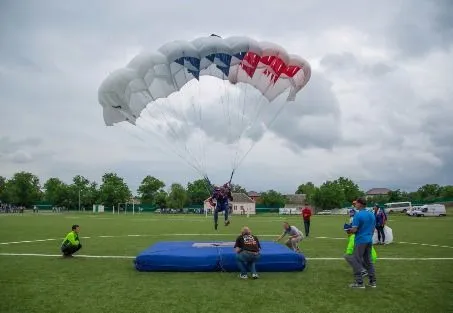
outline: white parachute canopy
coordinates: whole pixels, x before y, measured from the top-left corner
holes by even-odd
[[[125,122],[146,131],[151,131],[162,136],[172,149],[200,173],[206,174],[206,147],[219,143],[235,146],[232,167],[234,171],[253,146],[256,140],[251,140],[262,129],[267,129],[286,103],[295,100],[297,95],[308,82],[311,76],[311,66],[300,56],[288,54],[285,49],[273,43],[256,41],[247,37],[230,37],[224,39],[216,36],[198,38],[192,41],[173,41],[162,46],[158,51],[142,53],[133,58],[125,67],[114,71],[103,81],[98,90],[98,99],[103,109],[104,123],[109,126]],[[224,125],[212,124],[213,118],[221,114]],[[247,146],[242,145],[244,139],[250,139]],[[223,131],[223,136],[219,135],[219,130]]]

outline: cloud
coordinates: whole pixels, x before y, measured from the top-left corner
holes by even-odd
[[[0,9],[0,135],[0,173],[7,177],[20,170],[33,171],[43,180],[56,175],[69,182],[74,175],[81,174],[98,181],[105,171],[117,171],[134,187],[148,174],[158,176],[169,184],[173,181],[185,182],[199,177],[186,162],[200,161],[213,180],[224,180],[231,171],[231,165],[239,162],[236,152],[246,153],[253,146],[237,170],[236,182],[254,190],[276,189],[293,193],[298,184],[308,181],[319,183],[342,175],[357,180],[364,188],[377,186],[412,189],[426,182],[453,183],[452,110],[453,97],[450,80],[453,69],[453,21],[451,0],[421,2],[414,6],[413,1],[353,1],[347,6],[340,2],[288,1],[283,5],[274,1],[230,1],[227,7],[213,7],[209,1],[150,3],[131,0],[126,4],[121,1],[79,1],[69,7],[60,1],[41,1],[37,4],[2,0]],[[176,137],[182,141],[162,139],[149,129],[152,119],[146,116],[139,128],[124,124],[105,128],[97,95],[98,86],[111,71],[124,66],[142,50],[154,51],[163,44],[174,39],[189,40],[212,33],[227,36],[244,34],[257,39],[275,42],[308,60],[313,68],[312,78],[294,103],[288,103],[268,129],[264,123],[253,123],[254,110],[260,105],[252,93],[231,91],[235,98],[222,98],[214,85],[205,85],[202,94],[194,88],[192,97],[176,98],[172,105],[184,104],[186,108],[175,121]],[[257,120],[270,122],[282,103],[277,101],[272,109],[263,111]],[[243,124],[242,111],[225,110],[230,102],[243,109],[240,99],[249,99]],[[246,126],[255,125],[244,132],[239,147],[232,143]],[[191,105],[204,108],[200,122]],[[188,123],[177,123],[183,115]],[[179,147],[180,157],[172,151]],[[232,13],[231,7],[240,8]]]

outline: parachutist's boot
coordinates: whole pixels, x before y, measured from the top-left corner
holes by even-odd
[[[230,221],[228,220],[226,221],[225,222],[225,226],[228,226],[230,223]]]

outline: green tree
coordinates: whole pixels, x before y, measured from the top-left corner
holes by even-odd
[[[6,178],[2,176],[0,176],[0,202],[7,202],[6,195]]]
[[[305,194],[306,196],[306,200],[308,203],[312,203],[312,198],[317,189],[315,185],[311,182],[307,182],[307,183],[299,185],[297,189],[296,194]]]
[[[441,189],[440,196],[446,198],[452,198],[453,196],[453,186],[449,185],[445,186],[444,185]]]
[[[238,184],[233,184],[231,185],[232,189],[232,192],[235,193],[243,193],[247,194],[247,193],[246,189]]]
[[[398,202],[403,201],[403,195],[400,189],[395,190],[391,191],[390,191],[388,195],[388,202]]]
[[[425,184],[416,191],[420,194],[421,199],[426,201],[427,200],[432,200],[439,197],[441,192],[441,187],[437,184]]]
[[[363,192],[360,190],[359,186],[350,179],[348,178],[341,177],[334,181],[334,182],[338,184],[343,191],[345,201],[350,202],[351,202],[362,196],[363,196]]]
[[[284,207],[284,206],[286,202],[286,197],[282,194],[274,190],[270,190],[261,194],[261,203],[269,207]]]
[[[160,190],[156,193],[155,198],[155,205],[156,205],[161,209],[163,209],[167,207],[167,202],[168,196],[167,192],[163,190]]]
[[[100,187],[99,194],[99,200],[104,206],[109,207],[116,206],[121,203],[125,203],[130,200],[132,194],[129,188],[122,178],[115,173],[105,173],[102,178],[102,183]]]
[[[50,178],[45,182],[44,186],[44,200],[50,203],[55,206],[65,206],[68,197],[69,187],[62,181],[58,178]]]
[[[189,182],[187,186],[187,193],[189,198],[189,202],[192,204],[203,204],[205,199],[206,199],[210,196],[210,192],[208,184],[205,179],[201,179],[190,182]]]
[[[11,179],[6,182],[4,193],[5,191],[9,202],[18,205],[27,207],[31,207],[33,204],[41,199],[41,194],[39,178],[36,176],[34,174],[22,171],[23,172],[15,173]]]
[[[165,183],[158,179],[152,176],[148,175],[142,181],[137,191],[142,203],[145,204],[156,204],[156,199],[157,193],[165,187]]]
[[[72,208],[77,208],[78,210],[80,204],[80,209],[86,208],[84,209],[90,208],[94,204],[93,200],[96,200],[97,194],[96,190],[93,193],[93,184],[85,177],[80,175],[76,175],[73,179],[71,184],[68,189],[68,197],[67,201],[66,206]]]
[[[313,203],[317,208],[324,209],[328,209],[341,208],[346,201],[346,199],[343,187],[336,181],[327,181],[318,188],[313,196]]]
[[[170,188],[170,191],[168,195],[167,201],[168,207],[176,209],[182,209],[186,203],[188,198],[187,193],[183,186],[181,184],[173,183]]]

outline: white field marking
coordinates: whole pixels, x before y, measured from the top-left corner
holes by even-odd
[[[208,237],[219,236],[235,236],[238,234],[233,234],[225,233],[227,234],[217,233],[191,233],[187,234],[179,233],[175,233],[171,234],[141,234],[119,235],[102,235],[95,237],[81,237],[81,239],[102,238],[113,238],[136,237],[170,237],[174,236],[178,237],[191,236],[204,236]],[[45,239],[31,240],[8,242],[1,242],[0,245],[5,245],[27,243],[43,242],[48,241],[62,240],[65,238],[61,238],[57,239]],[[413,243],[407,242],[401,241],[403,242],[396,242],[394,243],[401,244],[419,245],[423,246],[434,247],[448,248],[453,249],[452,246],[443,245],[439,245],[420,243]],[[308,237],[311,238],[319,239],[340,240],[345,240],[348,238],[336,237],[331,237],[319,236],[317,237]],[[278,235],[272,234],[263,234],[259,237],[275,237]],[[306,240],[306,238],[303,239]]]
[[[449,260],[453,260],[453,258],[407,258],[390,257],[386,258],[377,258],[380,260],[402,261],[406,261],[410,260],[415,261],[432,261],[437,260],[442,261]],[[112,255],[108,256],[96,255],[75,255],[74,258],[82,258],[115,259],[135,259],[135,256],[118,256]],[[24,253],[0,253],[0,256],[23,256],[46,257],[57,257],[62,258],[62,255],[58,254],[46,254]],[[336,257],[315,257],[311,258],[306,258],[306,260],[344,260],[344,258]]]

